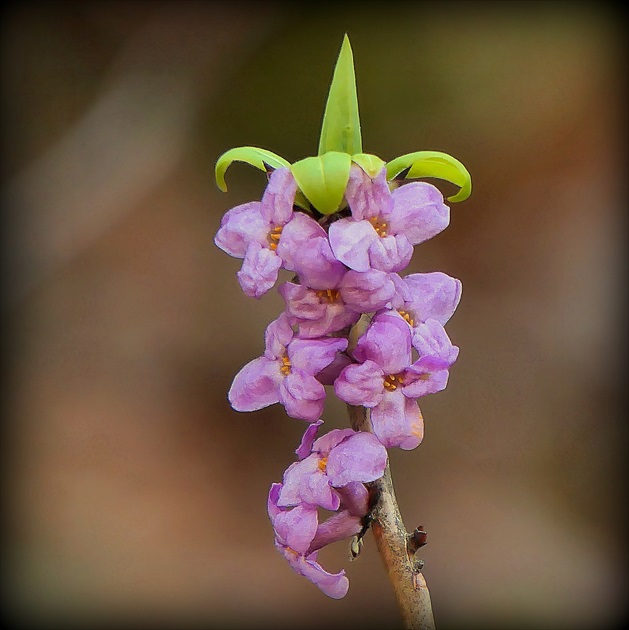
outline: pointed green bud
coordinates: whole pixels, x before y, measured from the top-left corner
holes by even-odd
[[[352,161],[357,164],[373,179],[381,170],[385,166],[385,162],[377,156],[370,154],[360,153],[352,156]]]
[[[398,176],[406,169],[405,178],[412,179],[426,177],[433,177],[448,181],[460,187],[459,193],[448,198],[449,202],[458,202],[467,199],[471,193],[471,176],[463,164],[448,154],[432,151],[421,151],[398,157],[387,164],[387,177],[390,181]]]
[[[235,161],[245,162],[261,170],[266,171],[268,166],[272,168],[290,167],[289,163],[281,157],[270,151],[255,147],[244,146],[242,147],[232,148],[221,155],[216,162],[215,173],[216,181],[220,191],[227,192],[227,186],[225,180],[225,173],[229,166]]]
[[[351,156],[346,153],[338,152],[328,152],[321,156],[305,158],[293,164],[291,170],[299,188],[311,204],[321,213],[327,215],[332,214],[338,210],[343,198],[348,181],[351,164]]]
[[[335,68],[329,92],[322,125],[318,154],[322,155],[331,151],[347,153],[351,155],[362,151],[362,145],[353,56],[347,33],[344,38]]]

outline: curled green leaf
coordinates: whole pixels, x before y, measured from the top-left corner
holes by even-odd
[[[274,168],[289,167],[290,163],[285,160],[281,157],[270,151],[255,147],[244,146],[242,147],[232,148],[221,155],[216,162],[215,171],[216,182],[221,191],[226,192],[227,188],[225,180],[225,173],[229,166],[235,161],[245,162],[261,170],[266,171],[266,165]]]
[[[352,162],[357,164],[372,178],[376,176],[379,171],[385,166],[385,162],[377,156],[372,154],[359,153],[359,154],[352,155]]]
[[[362,145],[353,56],[347,33],[344,38],[335,68],[329,92],[323,119],[318,152],[320,156],[332,151],[353,154],[362,152]]]
[[[447,198],[451,202],[459,202],[468,198],[471,193],[471,176],[463,164],[448,154],[434,151],[421,151],[398,157],[387,164],[387,176],[389,180],[394,178],[407,169],[404,178],[412,179],[424,177],[433,177],[448,181],[460,187],[459,193]]]
[[[351,164],[351,156],[346,153],[332,151],[320,156],[302,159],[291,166],[292,173],[300,189],[311,204],[320,212],[327,215],[332,214],[338,210],[343,198],[348,181]]]

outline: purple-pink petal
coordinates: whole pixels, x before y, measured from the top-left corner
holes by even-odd
[[[351,436],[355,434],[354,430],[350,428],[345,429],[335,429],[325,434],[313,442],[313,451],[323,457],[327,457],[332,449]]]
[[[436,393],[445,389],[447,385],[449,375],[448,366],[438,359],[434,357],[427,356],[420,359],[407,369],[405,373],[404,384],[402,388],[404,395],[414,399],[430,394]]]
[[[279,270],[282,264],[282,262],[275,252],[261,245],[257,242],[251,242],[248,247],[240,270],[237,274],[238,279],[244,293],[250,297],[259,298],[270,290],[277,280]]]
[[[395,295],[396,289],[395,284],[390,274],[383,271],[373,269],[363,272],[350,270],[345,274],[338,287],[344,303],[356,312],[363,313],[375,312],[385,307]]]
[[[429,239],[442,231],[448,226],[450,219],[450,209],[443,202],[443,196],[437,188],[425,182],[413,182],[401,186],[392,192],[393,208],[390,218],[390,232],[395,233],[404,233],[412,245],[416,245]]]
[[[343,351],[347,348],[348,342],[347,338],[337,337],[329,337],[331,338],[309,339],[302,339],[296,338],[290,343],[287,349],[289,359],[292,367],[312,375],[316,374],[333,362],[337,353]]]
[[[346,353],[341,353],[336,355],[335,359],[331,364],[315,375],[318,381],[324,385],[328,385],[332,386],[344,368],[353,363],[352,359]]]
[[[343,369],[334,384],[335,392],[340,399],[349,404],[358,406],[373,407],[381,401],[384,391],[384,373],[378,364],[371,360],[367,360],[361,364],[352,364]]]
[[[301,460],[307,457],[312,452],[312,448],[319,426],[323,425],[323,420],[318,420],[315,422],[310,424],[304,433],[299,446],[295,451],[299,459]]]
[[[386,169],[382,168],[373,179],[358,165],[353,164],[350,170],[350,175],[345,195],[351,210],[353,218],[358,221],[378,217],[387,218],[391,211],[393,206],[391,194],[386,177]]]
[[[318,518],[316,509],[306,505],[299,505],[289,510],[282,510],[277,513],[273,522],[273,526],[278,540],[283,544],[291,549],[295,552],[302,555],[306,553],[315,535],[318,524]]]
[[[268,223],[277,226],[282,226],[289,221],[293,213],[293,208],[294,200],[297,189],[297,185],[289,168],[282,167],[277,169],[271,174],[261,202],[261,213]]]
[[[403,280],[409,293],[408,301],[410,309],[419,321],[424,321],[430,318],[437,319],[442,325],[446,324],[455,311],[461,299],[462,285],[460,281],[441,272],[434,272],[430,273],[420,273],[407,275]]]
[[[411,364],[412,357],[411,350],[411,332],[404,320],[396,314],[390,314],[384,312],[375,316],[366,332],[360,338],[353,354],[357,360],[363,362],[367,360],[374,361],[383,371],[385,375],[398,373]]]
[[[352,435],[331,449],[328,457],[326,471],[331,485],[335,487],[344,486],[351,482],[369,482],[382,477],[387,463],[387,450],[373,433],[360,432]]]
[[[320,418],[323,411],[325,399],[325,388],[314,376],[298,370],[292,370],[286,377],[281,380],[279,388],[279,400],[284,406],[287,414],[291,417],[313,422]]]
[[[239,258],[244,258],[248,247],[251,242],[257,242],[261,245],[265,245],[269,229],[269,225],[262,215],[260,202],[254,201],[234,207],[223,216],[220,227],[215,236],[214,241],[217,246],[230,255]]]
[[[264,357],[260,357],[248,363],[241,369],[235,377],[228,393],[228,398],[231,405],[236,411],[255,411],[275,403],[279,402],[279,392],[282,376],[277,362]]]
[[[408,450],[414,448],[420,443],[423,436],[423,420],[416,401],[405,396],[400,387],[396,389],[386,393],[380,403],[371,410],[371,419],[374,433],[386,448],[399,447]]]
[[[307,578],[319,587],[322,592],[328,596],[335,599],[339,599],[345,596],[349,588],[349,581],[343,570],[336,574],[332,574],[324,570],[316,560],[316,551],[304,559],[300,558],[297,572]]]
[[[286,348],[293,338],[294,334],[286,314],[281,314],[279,317],[268,325],[265,331],[265,356],[270,359],[281,359],[286,352]]]
[[[370,255],[370,246],[381,239],[372,224],[368,221],[356,221],[352,219],[346,218],[333,222],[329,228],[329,240],[332,251],[337,259],[351,269],[364,272],[371,268]]]
[[[283,507],[305,504],[312,506],[320,506],[329,510],[336,511],[340,504],[340,497],[330,486],[328,478],[320,464],[321,459],[318,454],[312,454],[302,460],[291,464],[284,474],[283,485],[279,497],[278,506]]]
[[[391,233],[372,242],[369,247],[369,259],[371,268],[382,270],[388,272],[397,272],[401,271],[407,267],[412,257],[413,251],[413,247],[406,235],[402,232],[397,234]]]
[[[413,345],[418,352],[420,357],[432,357],[440,360],[449,367],[456,361],[460,349],[452,344],[442,324],[437,319],[428,319],[427,321],[415,327],[412,334]]]

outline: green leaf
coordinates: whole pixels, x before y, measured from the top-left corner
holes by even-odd
[[[216,182],[220,190],[227,192],[227,186],[225,180],[225,173],[229,166],[235,161],[245,162],[261,170],[266,171],[266,165],[274,168],[289,167],[290,163],[285,160],[281,157],[270,151],[255,147],[244,146],[242,147],[232,148],[221,155],[216,162],[215,171]]]
[[[337,152],[344,152],[350,154],[361,153],[362,145],[353,56],[348,36],[345,34],[332,79],[322,124],[318,153],[320,156],[332,151]]]
[[[398,157],[387,164],[387,174],[389,181],[407,169],[408,171],[404,177],[410,179],[425,177],[434,177],[448,181],[460,187],[459,193],[448,198],[449,202],[459,202],[468,198],[471,193],[471,176],[463,164],[448,154],[434,151],[421,151]]]
[[[372,154],[359,153],[359,154],[352,155],[352,161],[359,165],[371,178],[375,177],[380,170],[385,166],[385,162],[377,156]]]
[[[294,177],[299,187],[311,204],[320,212],[327,215],[332,214],[338,210],[343,198],[348,181],[351,164],[351,157],[347,153],[337,152],[328,152],[321,156],[305,158],[293,164],[291,168]]]

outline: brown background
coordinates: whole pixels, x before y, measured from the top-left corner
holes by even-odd
[[[463,280],[463,299],[447,330],[461,351],[447,390],[422,401],[427,436],[417,451],[391,453],[392,471],[406,525],[425,524],[430,542],[422,551],[438,629],[603,629],[619,621],[626,605],[626,437],[624,405],[626,331],[625,106],[625,24],[608,3],[326,3],[226,2],[18,3],[4,10],[2,30],[4,271],[3,596],[16,622],[52,627],[59,623],[121,628],[368,629],[398,627],[397,610],[370,534],[360,561],[349,564],[345,543],[323,551],[323,563],[330,571],[345,567],[352,583],[346,599],[334,602],[292,572],[275,549],[265,511],[267,490],[291,461],[305,424],[285,417],[281,406],[241,415],[229,408],[225,394],[236,370],[263,350],[262,331],[282,307],[275,292],[256,302],[241,295],[234,275],[241,263],[215,248],[211,240],[226,209],[261,195],[265,176],[240,164],[229,169],[227,195],[216,190],[212,166],[220,153],[233,146],[256,144],[293,161],[315,153],[327,88],[344,31],[354,48],[365,150],[389,159],[419,149],[443,150],[464,161],[473,175],[473,197],[453,207],[450,228],[416,250],[409,272],[441,270]],[[330,427],[346,425],[344,406],[329,397],[324,418]]]

